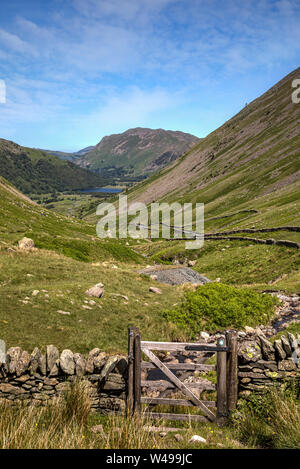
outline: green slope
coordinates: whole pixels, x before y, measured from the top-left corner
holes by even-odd
[[[95,147],[81,158],[76,161],[76,164],[104,174],[114,172],[120,175],[139,175],[151,173],[160,169],[181,155],[197,142],[199,139],[193,135],[177,131],[168,131],[161,129],[154,130],[143,128],[134,128],[120,134],[116,134],[104,137]]]
[[[107,181],[100,176],[79,167],[68,161],[63,161],[55,156],[46,153],[40,150],[22,147],[12,142],[0,138],[0,175],[12,183],[24,193],[48,193],[54,191],[64,191],[84,189],[104,185]]]

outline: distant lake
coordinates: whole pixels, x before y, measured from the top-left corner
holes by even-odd
[[[81,193],[112,193],[110,194],[121,193],[122,191],[122,189],[116,188],[89,188],[91,189],[82,190]]]

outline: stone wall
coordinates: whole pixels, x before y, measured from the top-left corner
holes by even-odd
[[[247,397],[252,392],[263,392],[267,390],[272,386],[280,384],[287,380],[293,380],[300,379],[300,335],[295,336],[288,332],[287,335],[282,335],[280,340],[275,340],[274,345],[270,342],[262,335],[250,337],[243,341],[239,344],[238,361],[239,397]]]
[[[119,411],[125,408],[127,380],[127,358],[120,356],[110,356],[96,348],[90,351],[87,358],[78,353],[73,354],[71,350],[64,350],[60,355],[57,348],[52,345],[47,346],[45,355],[37,348],[30,354],[19,347],[11,347],[3,354],[4,344],[1,340],[2,350],[0,357],[0,401],[13,403],[21,400],[29,403],[44,404],[59,396],[67,387],[69,383],[78,378],[85,380],[89,390],[93,410],[105,414],[115,411]]]

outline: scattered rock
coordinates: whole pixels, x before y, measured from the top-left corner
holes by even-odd
[[[104,286],[102,283],[98,283],[89,289],[85,292],[86,295],[99,298],[103,297],[104,293]]]
[[[149,289],[150,292],[157,294],[162,294],[162,292],[159,288],[153,287],[151,286]]]
[[[28,250],[34,248],[34,241],[32,239],[25,237],[23,239],[18,242],[18,245],[19,249],[24,250]]]
[[[189,443],[201,442],[199,443],[207,443],[207,440],[202,437],[198,435],[194,435],[190,438]]]
[[[194,260],[189,260],[188,262],[188,266],[191,267],[193,267],[196,263],[198,261]]]
[[[71,313],[66,311],[58,310],[57,313],[64,315],[71,315]]]
[[[32,292],[32,296],[36,296],[40,293],[39,290],[35,290]]]
[[[200,337],[205,340],[208,340],[210,338],[210,334],[206,333],[208,332],[203,331],[200,333]]]
[[[177,442],[181,442],[185,440],[184,439],[182,435],[178,433],[174,435],[174,437]]]

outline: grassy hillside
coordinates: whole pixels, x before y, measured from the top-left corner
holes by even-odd
[[[95,225],[90,225],[74,218],[68,218],[37,206],[1,178],[0,185],[0,321],[1,330],[0,338],[5,340],[8,346],[19,345],[27,349],[52,343],[61,348],[70,348],[84,353],[97,346],[106,351],[126,351],[127,343],[127,327],[132,324],[142,327],[145,336],[159,340],[167,336],[167,326],[161,323],[160,310],[173,306],[182,290],[168,286],[161,286],[163,294],[159,296],[149,292],[150,279],[136,273],[146,261],[123,243],[112,240],[101,240],[96,237]],[[100,281],[105,284],[105,296],[92,304],[88,302],[92,299],[85,296],[85,290]],[[17,241],[24,236],[32,238],[37,248],[32,251],[22,251],[17,248]],[[38,294],[32,295],[36,289]],[[66,315],[58,311],[70,313]]]
[[[152,130],[152,129],[137,128],[128,130],[124,133],[107,136],[102,139],[92,150],[85,154],[82,158],[77,160],[76,164],[104,174],[119,170],[119,175],[138,175],[150,173],[162,168],[185,152],[199,140],[196,136],[177,131],[168,131],[161,129]]]
[[[300,105],[291,103],[291,84],[293,79],[300,76],[300,69],[297,69],[260,97],[248,105],[239,113],[200,142],[173,164],[129,191],[129,200],[150,203],[154,201],[205,202],[205,234],[248,228],[253,228],[253,233],[232,234],[232,237],[244,237],[245,241],[232,239],[219,240],[207,240],[203,249],[196,251],[185,251],[183,242],[177,241],[170,242],[162,241],[148,245],[142,245],[139,249],[144,251],[156,261],[165,262],[183,261],[188,258],[196,260],[195,269],[211,278],[219,277],[226,283],[251,285],[258,289],[285,289],[292,292],[300,292],[300,255],[299,250],[277,245],[259,245],[246,238],[288,240],[300,243],[300,233],[287,230],[269,233],[259,233],[255,229],[285,226],[300,226]]]
[[[63,161],[55,156],[46,153],[40,150],[22,147],[12,142],[0,138],[0,175],[12,183],[20,190],[25,193],[48,193],[54,191],[66,191],[83,189],[100,186],[107,182],[102,177],[79,167],[68,161]]]

